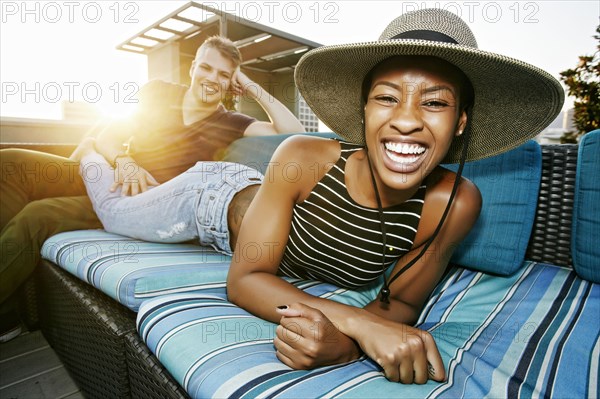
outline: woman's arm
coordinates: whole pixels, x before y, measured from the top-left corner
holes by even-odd
[[[333,314],[336,307],[339,312],[358,310],[354,308],[310,295],[292,285],[276,275],[285,249],[291,225],[293,208],[295,204],[306,197],[324,173],[338,159],[340,152],[339,142],[326,139],[302,136],[294,136],[282,143],[273,156],[261,187],[246,214],[240,230],[229,272],[227,284],[229,300],[261,318],[277,323],[282,319],[278,306],[301,302],[329,314]],[[299,359],[294,366],[298,368],[308,368],[320,365],[338,363],[356,358],[360,355],[357,345],[345,335],[336,336],[337,344],[335,353],[324,354],[320,349],[314,348],[319,354],[318,359]],[[303,331],[308,334],[308,327]],[[336,328],[336,334],[341,333]]]
[[[305,197],[317,181],[312,173],[316,160],[321,160],[321,166],[334,162],[339,155],[339,145],[332,156],[331,145],[315,144],[314,138],[298,137],[281,145],[275,154],[263,185],[245,216],[228,277],[228,294],[231,301],[264,319],[279,323],[276,342],[279,357],[285,363],[297,368],[307,368],[350,360],[359,356],[358,348],[350,339],[355,340],[363,351],[381,365],[391,380],[406,382],[423,382],[427,380],[428,360],[436,370],[431,377],[442,381],[445,376],[440,356],[430,335],[402,323],[414,321],[422,305],[442,274],[451,253],[447,248],[450,235],[445,232],[456,227],[458,216],[451,216],[426,257],[392,285],[392,302],[387,309],[375,302],[362,309],[309,295],[276,276],[289,234],[294,204]],[[281,176],[286,161],[301,165],[302,179],[292,181]],[[467,195],[459,194],[471,190],[461,189],[456,201]],[[416,372],[401,372],[401,366]],[[291,305],[288,309],[278,310],[281,305]],[[425,262],[430,265],[427,272],[423,273]],[[460,233],[453,237],[463,239]],[[451,213],[461,207],[456,205]],[[324,337],[333,342],[323,342]],[[300,362],[292,358],[300,356]],[[463,221],[460,226],[469,225]],[[405,288],[413,285],[418,288]],[[417,236],[423,243],[424,238]]]
[[[477,187],[464,178],[460,184],[446,221],[431,245],[415,264],[390,285],[391,294],[390,303],[386,304],[376,299],[364,308],[371,315],[380,317],[380,320],[370,324],[372,328],[355,328],[352,337],[360,343],[362,350],[383,367],[387,378],[393,381],[425,383],[429,375],[433,380],[441,381],[445,380],[445,368],[432,336],[428,332],[411,327],[416,322],[425,302],[445,271],[454,250],[470,230],[477,219],[481,208],[481,196]],[[444,171],[433,187],[428,187],[420,225],[415,239],[416,247],[398,262],[391,274],[393,275],[421,252],[426,241],[433,233],[447,204],[455,177],[454,173]]]
[[[296,302],[303,302],[323,306],[329,302],[305,293],[276,275],[286,246],[291,224],[294,205],[308,195],[323,173],[315,173],[315,167],[324,168],[330,162],[329,158],[339,156],[339,144],[332,140],[302,136],[294,136],[283,142],[275,152],[267,169],[263,183],[245,215],[236,244],[227,282],[229,299],[233,302],[264,319],[277,323],[281,317],[276,310],[278,306]],[[294,177],[289,171],[294,169]]]
[[[481,207],[481,196],[478,189],[472,182],[463,178],[460,183],[448,216],[442,228],[434,241],[419,260],[399,278],[392,283],[391,290],[390,304],[385,304],[377,299],[364,308],[387,319],[409,324],[415,323],[425,302],[445,271],[453,252],[470,230],[478,218]],[[456,175],[439,167],[430,181],[423,207],[421,219],[415,239],[415,244],[412,250],[397,262],[391,274],[391,277],[421,252],[426,242],[432,235],[437,226],[448,201]]]
[[[400,277],[391,284],[390,304],[385,304],[376,299],[364,308],[348,312],[344,324],[335,323],[318,310],[302,304],[293,304],[291,308],[280,311],[284,316],[277,331],[276,347],[291,359],[310,359],[315,343],[305,343],[307,336],[322,340],[335,346],[338,338],[335,329],[337,325],[358,343],[363,351],[380,365],[389,380],[407,383],[425,383],[429,377],[438,381],[445,380],[445,368],[432,336],[428,332],[412,327],[416,321],[424,303],[444,272],[454,249],[474,224],[480,211],[481,199],[478,189],[468,180],[463,180],[444,226],[433,243],[420,259]],[[444,173],[443,179],[428,190],[418,235],[415,240],[417,246],[397,263],[392,275],[420,253],[425,243],[435,229],[447,202],[455,174]],[[283,359],[286,364],[296,366],[296,361]],[[309,334],[295,333],[302,330]],[[322,345],[316,349],[322,349],[326,345]]]

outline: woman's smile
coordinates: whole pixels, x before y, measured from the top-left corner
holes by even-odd
[[[383,140],[382,143],[384,158],[383,158],[385,166],[393,171],[401,173],[411,173],[419,169],[426,158],[428,151],[427,146],[414,142],[406,142],[394,140]]]

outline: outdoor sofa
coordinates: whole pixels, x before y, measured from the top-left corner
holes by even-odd
[[[257,397],[313,398],[320,397],[389,398],[394,397],[501,398],[505,397],[594,398],[600,396],[600,178],[600,130],[586,135],[579,145],[540,145],[533,140],[506,154],[467,164],[464,174],[477,184],[483,196],[483,210],[475,227],[455,253],[448,271],[428,300],[417,324],[434,335],[448,372],[446,383],[430,382],[424,385],[404,385],[387,381],[376,363],[365,357],[349,363],[306,371],[289,369],[276,359],[272,344],[275,326],[252,316],[227,302],[225,281],[230,258],[194,244],[158,244],[139,241],[96,230],[61,233],[47,240],[42,250],[43,259],[35,274],[35,289],[29,289],[28,317],[34,322],[39,317],[41,330],[67,367],[86,397],[110,398]],[[273,150],[286,136],[244,138],[230,146],[224,160],[242,162],[264,171]],[[294,284],[312,294],[359,306],[369,303],[378,293],[377,284],[358,291],[345,290],[326,283],[288,279]]]

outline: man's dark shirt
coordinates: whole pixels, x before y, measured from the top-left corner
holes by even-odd
[[[148,171],[158,182],[162,183],[184,172],[199,161],[212,161],[221,159],[226,148],[234,141],[242,137],[246,128],[257,119],[237,112],[227,111],[222,105],[212,114],[206,118],[186,127],[183,122],[182,109],[183,97],[188,87],[181,85],[155,80],[143,86],[139,94],[139,111],[137,115],[137,127],[132,136],[130,147],[136,163]]]

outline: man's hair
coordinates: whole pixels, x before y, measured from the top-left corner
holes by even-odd
[[[206,48],[213,48],[217,50],[225,57],[231,59],[234,63],[236,67],[240,65],[242,61],[242,57],[240,52],[234,43],[230,39],[220,36],[216,35],[208,38],[205,41],[197,50],[196,57]]]

